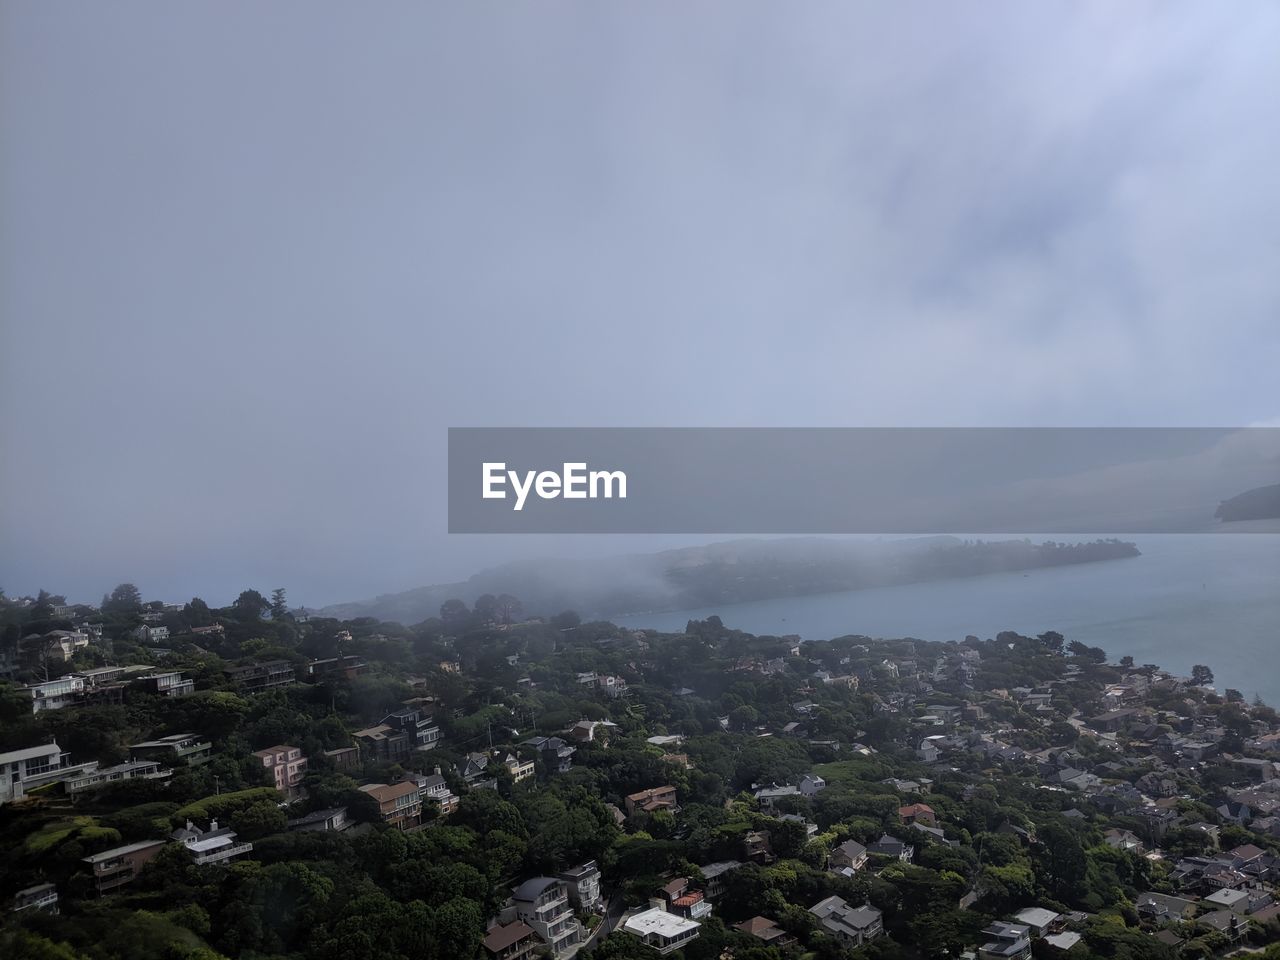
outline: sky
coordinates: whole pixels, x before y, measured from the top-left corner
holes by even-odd
[[[308,606],[464,577],[482,565],[549,552],[577,555],[667,546],[679,538],[449,537],[445,527],[446,429],[450,426],[1225,426],[1277,422],[1280,357],[1280,124],[1274,123],[1274,91],[1280,87],[1280,7],[1266,2],[996,3],[594,4],[226,2],[77,4],[8,0],[0,9],[0,585],[12,596],[44,588],[89,602],[125,579],[153,598],[227,603],[240,589],[283,587]]]

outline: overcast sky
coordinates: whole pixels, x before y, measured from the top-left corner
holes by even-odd
[[[641,4],[58,3],[12,0],[0,6],[0,585],[13,595],[43,587],[91,601],[123,579],[152,597],[226,602],[241,588],[287,586],[294,601],[318,604],[464,576],[483,563],[531,553],[648,549],[653,542],[447,537],[444,432],[449,425],[1226,425],[1273,421],[1280,412],[1280,130],[1274,106],[1280,83],[1280,7],[1273,3]]]

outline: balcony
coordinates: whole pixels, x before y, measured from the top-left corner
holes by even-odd
[[[202,853],[196,854],[194,860],[197,865],[202,865],[225,862],[235,857],[251,852],[254,846],[250,841],[222,847]]]

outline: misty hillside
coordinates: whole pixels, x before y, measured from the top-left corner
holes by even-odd
[[[1215,512],[1215,517],[1224,522],[1232,522],[1280,518],[1280,483],[1250,490],[1222,502]]]
[[[946,536],[875,542],[815,538],[743,539],[647,554],[591,559],[548,559],[513,563],[485,570],[460,583],[427,586],[366,601],[337,604],[324,608],[322,614],[346,619],[367,616],[409,624],[437,615],[441,604],[452,597],[471,603],[480,594],[509,594],[521,599],[526,614],[549,614],[570,608],[594,617],[686,609],[789,596],[797,596],[1138,556],[1136,545],[1115,540],[1073,544],[1033,543],[1028,540],[984,542]]]

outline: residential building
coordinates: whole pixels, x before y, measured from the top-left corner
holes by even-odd
[[[712,905],[705,897],[701,890],[690,890],[690,880],[686,877],[679,877],[671,880],[660,889],[668,911],[690,919],[702,919],[711,913],[713,909]]]
[[[674,786],[665,785],[637,792],[628,796],[625,801],[627,816],[633,816],[638,812],[651,813],[663,810],[678,812],[677,793]]]
[[[155,759],[173,766],[185,765],[194,766],[208,762],[212,756],[212,744],[193,733],[177,733],[160,738],[131,745],[129,755],[131,760],[142,760]]]
[[[341,675],[348,679],[354,679],[367,670],[367,663],[363,658],[354,655],[310,660],[305,668],[308,681],[314,681],[332,676]]]
[[[828,859],[828,866],[832,871],[850,874],[862,870],[866,865],[868,858],[868,851],[865,846],[853,840],[848,840],[833,849]]]
[[[351,746],[324,751],[322,755],[332,762],[336,770],[349,772],[358,770],[361,764],[359,747]]]
[[[927,826],[936,826],[936,815],[934,811],[929,805],[922,803],[916,803],[900,807],[898,811],[899,818],[903,824],[921,823]]]
[[[77,765],[71,763],[70,754],[65,752],[55,742],[48,744],[0,754],[0,804],[23,799],[29,791],[78,773],[96,770],[98,765],[96,761]]]
[[[54,914],[59,914],[59,897],[54,883],[46,882],[20,890],[15,895],[10,907],[13,912],[20,912],[26,910],[41,910]]]
[[[704,880],[704,893],[707,898],[714,901],[725,893],[732,878],[732,873],[743,866],[743,862],[735,860],[719,861],[704,865],[699,868]]]
[[[882,915],[880,910],[868,904],[855,908],[838,896],[830,896],[808,909],[817,919],[820,928],[847,947],[854,948],[859,947],[879,937],[883,932]]]
[[[299,747],[283,744],[257,751],[253,754],[270,773],[276,789],[291,798],[299,795],[303,778],[307,769],[308,761]]]
[[[979,949],[978,956],[984,960],[1028,960],[1031,954],[1030,928],[1026,925],[997,921],[983,930],[983,934],[989,938]]]
[[[143,623],[131,632],[132,637],[142,643],[159,644],[167,642],[171,636],[168,626]]]
[[[1064,923],[1064,919],[1059,913],[1040,907],[1032,907],[1021,910],[1014,916],[1014,920],[1019,924],[1027,926],[1032,936],[1038,938],[1043,938],[1061,929]]]
[[[408,781],[395,784],[368,784],[358,788],[363,792],[367,793],[377,801],[383,821],[399,830],[406,830],[419,824],[421,820],[421,794],[416,783]]]
[[[735,929],[752,936],[759,940],[765,945],[784,950],[796,943],[796,939],[778,926],[777,922],[769,918],[761,916],[757,916],[750,919],[734,925]]]
[[[399,763],[408,759],[415,747],[413,737],[407,732],[382,723],[375,726],[356,731],[353,736],[360,750],[361,759],[367,762],[371,760],[395,763]]]
[[[431,716],[423,716],[418,709],[407,706],[383,718],[382,724],[401,731],[410,737],[413,749],[425,751],[433,749],[442,740],[442,732]]]
[[[561,872],[558,877],[566,885],[572,904],[580,910],[593,911],[603,906],[603,898],[601,886],[601,875],[596,862],[591,860]]]
[[[156,760],[127,761],[110,767],[87,770],[64,777],[62,781],[64,791],[71,796],[110,784],[136,779],[144,779],[153,780],[166,779],[172,776],[172,770],[164,768]]]
[[[697,937],[700,924],[670,913],[659,907],[653,907],[634,914],[626,919],[622,926],[623,930],[635,936],[661,954],[668,954],[684,946]]]
[[[188,695],[194,692],[194,680],[183,677],[182,672],[172,671],[151,673],[135,678],[135,682],[141,684],[150,692],[160,696],[173,697],[179,697]]]
[[[826,788],[827,784],[823,778],[815,774],[806,774],[800,778],[797,785],[800,795],[811,798],[821,791]]]
[[[60,678],[33,684],[21,688],[24,693],[32,699],[32,714],[47,710],[61,709],[76,703],[85,691],[85,680],[78,676],[65,676]]]
[[[253,851],[253,843],[245,841],[238,841],[236,832],[229,828],[219,827],[217,820],[213,820],[207,830],[202,830],[188,820],[185,826],[174,831],[171,835],[173,839],[183,843],[193,856],[194,862],[198,865],[226,865],[244,856]]]
[[[288,820],[287,827],[290,831],[319,832],[340,832],[352,825],[346,806],[318,810],[298,818]]]
[[[146,863],[152,859],[167,842],[163,840],[148,840],[121,846],[83,858],[83,862],[89,864],[97,893],[102,894],[131,882]]]
[[[482,941],[482,945],[487,955],[495,960],[523,960],[539,948],[542,943],[533,929],[523,921],[517,920],[504,925],[496,924],[489,929]]]
[[[904,862],[910,862],[914,855],[914,848],[910,845],[887,834],[883,834],[880,839],[867,847],[868,853],[874,855],[891,857]]]
[[[572,767],[572,760],[577,748],[558,737],[536,737],[523,741],[522,745],[537,751],[541,756],[548,770],[553,773],[567,773]]]
[[[510,773],[515,783],[531,779],[535,776],[536,767],[534,761],[520,758],[508,752],[502,763]]]
[[[436,767],[433,775],[419,775],[416,779],[422,798],[433,800],[437,805],[442,816],[447,815],[455,811],[459,803],[459,799],[450,789],[441,772],[440,768]]]
[[[772,850],[770,833],[766,830],[751,830],[744,835],[743,842],[744,856],[746,860],[761,864],[771,863],[775,858]]]
[[[254,693],[294,684],[296,680],[294,666],[290,661],[277,659],[227,668],[225,672],[230,680],[240,686],[246,693]]]
[[[567,886],[561,879],[550,877],[536,877],[522,883],[513,893],[512,899],[516,915],[533,929],[549,948],[553,957],[562,956],[577,946],[582,938],[582,928],[574,916]]]

